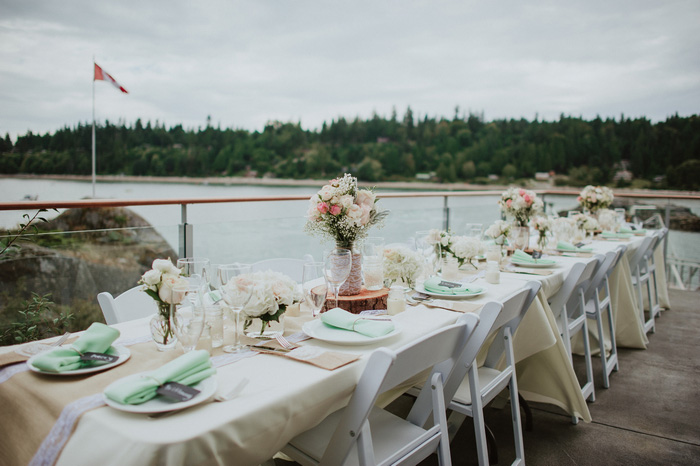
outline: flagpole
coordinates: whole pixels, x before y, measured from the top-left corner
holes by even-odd
[[[92,95],[92,159],[92,198],[94,199],[96,195],[96,148],[95,125],[95,81],[94,77],[95,69],[95,61],[93,55],[93,64]]]

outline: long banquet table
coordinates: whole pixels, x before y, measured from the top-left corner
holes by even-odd
[[[346,404],[370,353],[379,345],[343,347],[311,339],[301,343],[361,355],[359,360],[332,372],[278,356],[261,354],[240,358],[214,350],[212,360],[216,366],[219,391],[224,393],[244,377],[251,381],[238,397],[223,403],[207,402],[166,417],[156,418],[115,410],[102,404],[101,393],[106,385],[126,375],[156,368],[181,354],[181,350],[159,353],[148,339],[147,318],[115,325],[121,332],[119,343],[129,346],[132,358],[121,366],[90,376],[61,377],[40,375],[23,369],[23,362],[0,370],[0,399],[5,413],[0,433],[1,464],[27,464],[33,457],[33,464],[79,465],[84,464],[257,464],[269,458],[294,436],[312,427],[326,416]],[[469,301],[480,303],[501,299],[519,289],[529,280],[539,280],[543,286],[516,332],[514,342],[520,392],[526,399],[554,404],[588,422],[591,418],[547,301],[560,287],[569,269],[576,262],[591,259],[556,257],[557,265],[552,275],[542,276],[502,273],[500,285],[486,285],[487,293]],[[455,321],[459,313],[420,305],[395,316],[402,332],[381,346],[396,348],[428,332]],[[629,291],[629,273],[623,266],[615,273],[616,329],[625,329],[622,346],[644,345],[646,339]],[[287,330],[297,330],[312,317],[303,311],[298,317],[287,316]],[[592,244],[596,252],[605,252],[620,243],[596,241]],[[632,249],[642,241],[636,237],[625,243]],[[0,348],[0,353],[12,352],[14,347]],[[659,288],[665,290],[665,281]]]

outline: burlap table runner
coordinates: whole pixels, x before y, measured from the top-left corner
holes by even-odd
[[[130,346],[131,356],[125,363],[105,371],[83,375],[71,376],[46,375],[28,371],[16,374],[10,379],[0,385],[0,404],[3,408],[3,420],[0,430],[0,465],[11,465],[29,464],[37,451],[54,427],[65,408],[89,396],[101,394],[105,387],[117,380],[128,375],[145,371],[153,370],[181,355],[182,351],[159,352],[151,341]]]

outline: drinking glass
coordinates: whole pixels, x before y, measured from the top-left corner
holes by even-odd
[[[236,353],[240,352],[244,349],[239,337],[240,317],[241,310],[249,303],[255,285],[241,276],[252,273],[252,265],[236,263],[234,264],[221,265],[217,267],[217,277],[223,299],[229,308],[234,325],[234,332],[233,343],[222,348],[224,352],[231,353]]]
[[[182,298],[179,303],[175,305],[175,311],[170,315],[171,326],[178,340],[181,344],[185,353],[191,351],[195,348],[202,333],[205,323],[205,312],[203,298],[205,287],[189,283],[173,287],[173,295],[181,296]]]
[[[363,258],[383,258],[384,246],[385,242],[384,238],[380,237],[369,237],[364,240],[363,244],[362,251]]]
[[[335,301],[335,307],[338,307],[338,299],[339,289],[349,276],[352,264],[352,254],[349,249],[337,248],[332,250],[325,256],[324,265],[324,274],[334,293]]]
[[[479,239],[481,239],[483,231],[483,223],[466,223],[465,233],[467,237],[473,237]]]
[[[427,241],[431,233],[430,231],[426,230],[422,231],[417,231],[414,238],[415,250],[423,256],[426,279],[427,277],[437,274],[440,268],[441,256],[440,246],[439,243],[435,245]]]
[[[328,284],[324,272],[324,262],[310,262],[303,265],[302,282],[302,288],[305,300],[312,312],[312,316],[316,317],[319,312],[322,308],[326,300],[328,289]]]
[[[182,276],[186,278],[191,284],[198,285],[207,285],[207,292],[211,283],[211,264],[209,259],[196,257],[178,258],[176,266],[182,270]]]

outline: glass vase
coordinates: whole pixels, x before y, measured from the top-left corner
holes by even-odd
[[[523,250],[529,248],[530,235],[530,231],[528,226],[523,226],[513,225],[512,230],[513,248]]]
[[[175,306],[167,303],[159,303],[159,313],[153,316],[150,322],[150,328],[151,336],[159,351],[167,351],[174,348],[177,343],[177,339],[172,327],[170,317],[170,313],[175,311]],[[171,312],[171,307],[173,308]]]
[[[246,337],[259,339],[273,339],[278,336],[282,336],[284,333],[284,327],[285,315],[283,314],[279,316],[279,321],[269,320],[271,321],[264,321],[259,318],[247,318],[244,325]]]
[[[339,292],[339,296],[353,296],[361,293],[362,285],[362,255],[359,251],[355,249],[353,244],[345,245],[337,244],[337,248],[344,248],[352,251],[352,262],[350,274],[346,280],[341,286]]]

